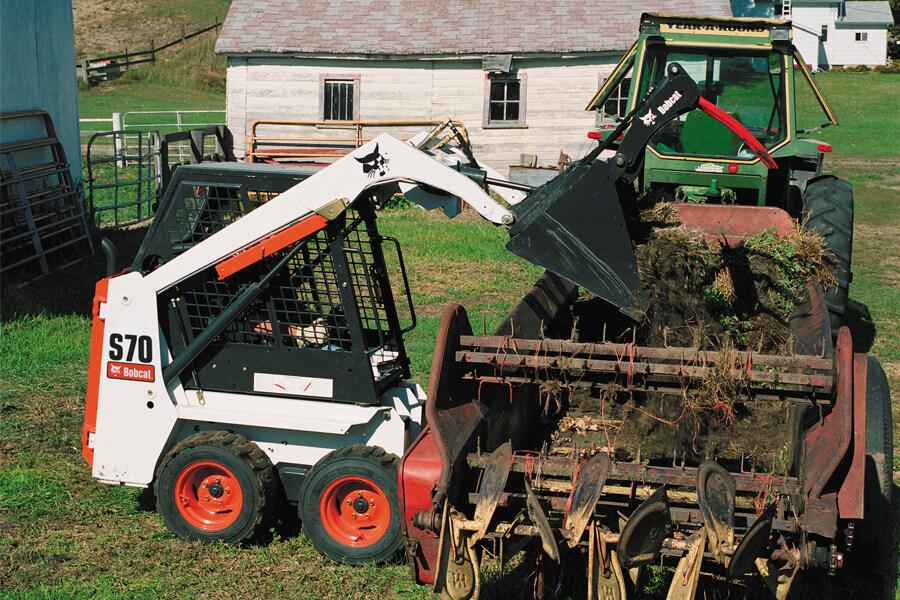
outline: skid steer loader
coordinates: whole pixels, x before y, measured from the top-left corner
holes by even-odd
[[[398,316],[394,299],[404,296],[414,316],[406,277],[398,295],[388,278],[384,254],[395,251],[403,273],[399,242],[377,233],[375,206],[401,182],[423,185],[463,199],[489,221],[510,227],[509,250],[597,294],[629,316],[638,314],[642,300],[631,239],[623,225],[617,182],[633,173],[645,142],[668,120],[698,105],[720,119],[715,107],[702,104],[696,84],[674,63],[649,95],[643,110],[659,118],[634,120],[614,159],[598,162],[592,154],[536,194],[507,209],[484,191],[487,185],[514,187],[473,166],[474,159],[448,166],[412,146],[384,134],[317,173],[235,164],[179,167],[133,265],[119,273],[108,247],[109,276],[96,284],[86,410],[82,441],[84,456],[100,482],[154,487],[158,508],[170,528],[184,539],[237,543],[258,534],[268,521],[278,489],[296,504],[306,532],[318,549],[334,559],[352,562],[385,560],[399,548],[402,521],[397,496],[397,461],[424,424],[422,388],[410,381],[403,333]],[[734,127],[768,161],[764,150],[745,129]]]

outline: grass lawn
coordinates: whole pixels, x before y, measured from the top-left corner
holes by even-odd
[[[4,285],[0,299],[0,495],[0,597],[14,599],[250,598],[331,599],[431,598],[428,588],[412,584],[406,564],[400,560],[384,566],[347,567],[324,559],[300,533],[293,510],[285,510],[262,544],[241,548],[181,543],[165,528],[146,491],[102,485],[93,480],[80,452],[90,333],[89,313],[94,283],[106,270],[100,254],[71,268],[20,289]],[[900,85],[900,76],[866,74],[825,74],[818,76],[843,125],[820,133],[837,148],[826,168],[854,182],[856,200],[854,279],[851,288],[857,338],[885,365],[890,377],[896,418],[900,416],[900,248],[900,172],[888,122],[869,126],[867,108],[855,102],[860,96],[874,103],[871,113],[886,111],[889,119],[900,113],[900,94],[876,96],[868,88],[890,91]],[[379,230],[401,240],[420,326],[407,339],[415,380],[426,382],[437,324],[446,305],[457,300],[467,306],[474,329],[489,331],[533,283],[540,271],[503,250],[505,231],[482,222],[450,221],[410,209],[383,213]],[[892,598],[898,563],[896,550],[867,571],[844,570],[826,586],[820,570],[806,575],[791,598]],[[178,90],[160,89],[150,81],[111,84],[105,93],[145,109],[186,108],[169,101]],[[531,583],[523,577],[511,583],[490,570],[482,590],[482,598],[514,598]],[[111,234],[127,265],[147,229],[143,228]],[[102,110],[100,87],[83,94],[82,110]],[[896,547],[900,517],[896,501],[893,518],[884,528]],[[663,598],[666,590],[660,585],[642,592],[639,598]],[[216,96],[199,96],[195,107]]]
[[[898,99],[900,95],[900,76],[895,74],[871,73],[840,73],[824,72],[816,75],[815,79],[828,100],[838,119],[840,125],[828,127],[809,135],[828,142],[833,145],[836,157],[852,157],[869,158],[874,157],[892,157],[900,160],[900,147],[896,135],[898,112]]]

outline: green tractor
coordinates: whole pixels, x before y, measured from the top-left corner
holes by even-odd
[[[822,173],[823,156],[832,146],[805,136],[838,121],[792,41],[791,21],[776,19],[689,17],[644,13],[641,18],[639,36],[587,107],[598,112],[599,129],[590,136],[608,144],[617,122],[630,117],[671,63],[679,63],[700,87],[702,97],[744,125],[775,159],[778,169],[769,168],[747,145],[723,124],[697,108],[668,123],[651,138],[637,182],[642,189],[682,203],[681,217],[687,224],[693,214],[708,226],[711,219],[746,220],[748,233],[773,224],[780,231],[799,223],[822,236],[834,255],[837,286],[825,291],[834,335],[842,323],[848,300],[853,222],[853,198],[850,183]],[[691,213],[691,204],[703,206]],[[722,206],[722,211],[711,210],[712,205]]]

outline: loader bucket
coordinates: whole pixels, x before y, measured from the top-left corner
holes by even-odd
[[[609,165],[603,160],[588,164],[580,163],[567,170],[537,190],[511,209],[516,214],[516,221],[509,230],[511,237],[505,248],[534,264],[541,266],[575,283],[618,307],[621,312],[638,321],[647,303],[638,273],[634,251]]]

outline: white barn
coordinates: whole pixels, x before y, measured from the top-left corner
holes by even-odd
[[[449,116],[464,123],[479,159],[502,171],[519,162],[521,153],[537,154],[539,165],[556,164],[561,151],[576,158],[590,147],[585,134],[598,124],[596,113],[584,111],[595,91],[636,37],[641,11],[731,17],[730,3],[716,0],[653,1],[636,5],[604,0],[593,2],[562,0],[550,3],[527,0],[512,2],[488,2],[421,0],[275,0],[263,3],[252,0],[233,0],[215,50],[227,58],[227,124],[234,137],[236,157],[244,156],[250,125],[257,120],[330,121],[441,120]]]

